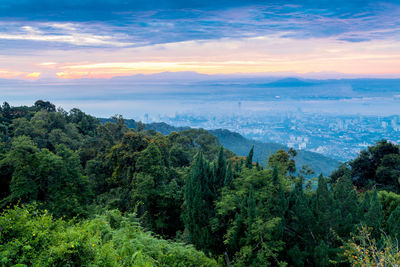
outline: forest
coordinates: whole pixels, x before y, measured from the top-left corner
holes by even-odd
[[[164,135],[154,130],[147,130],[143,123],[138,122],[136,129],[129,129],[121,116],[116,116],[104,123],[78,109],[73,109],[68,112],[47,101],[39,100],[32,106],[11,106],[5,101],[0,111],[0,266],[296,266],[400,266],[400,253],[397,242],[400,237],[400,146],[382,139],[363,151],[354,160],[344,163],[327,177],[315,172],[308,166],[296,166],[295,159],[298,152],[292,149],[275,151],[264,166],[253,161],[254,149],[250,150],[247,157],[242,157],[223,147],[215,136],[202,129],[189,129]]]

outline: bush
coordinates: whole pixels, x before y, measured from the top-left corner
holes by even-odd
[[[68,221],[53,218],[47,211],[40,211],[34,204],[5,210],[0,217],[0,264],[8,266],[17,264],[31,266],[141,266],[216,266],[216,262],[190,246],[157,238],[153,236],[151,232],[146,231],[140,227],[134,214],[124,216],[118,211],[109,211],[92,219],[85,220],[77,223],[72,220]]]
[[[381,241],[375,240],[371,235],[371,230],[363,225],[360,229],[359,233],[353,236],[352,240],[351,240],[345,244],[345,250],[343,254],[353,266],[398,266],[400,259],[400,253],[397,240],[396,241],[384,235]]]

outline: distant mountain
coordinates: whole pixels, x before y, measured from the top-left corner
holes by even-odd
[[[247,139],[238,133],[232,132],[225,129],[218,129],[214,130],[209,130],[210,133],[217,137],[223,146],[240,156],[247,156],[252,146],[254,146],[254,161],[258,161],[259,163],[264,165],[267,163],[268,157],[280,149],[288,150],[289,148],[283,145],[275,143],[265,143],[258,141]],[[328,175],[339,166],[340,162],[317,153],[303,150],[297,150],[298,153],[295,159],[297,167],[299,168],[304,165],[309,165],[317,174],[322,173]],[[163,122],[155,123],[145,124],[145,130],[154,130],[163,134],[167,135],[175,131],[177,132],[190,129],[190,127],[178,127],[172,126]],[[125,122],[128,128],[136,129],[137,125],[136,121],[132,119],[126,119]],[[100,118],[99,119],[102,123],[114,121],[111,119]]]
[[[162,82],[193,81],[200,81],[214,79],[220,76],[212,76],[191,71],[184,71],[180,72],[163,72],[152,74],[139,74],[128,76],[124,76],[114,77],[108,81],[125,82],[144,82],[142,81],[151,82]]]
[[[286,79],[282,79],[265,84],[265,86],[270,87],[298,87],[311,86],[316,84],[315,82],[311,82],[302,80],[297,78],[284,78]]]

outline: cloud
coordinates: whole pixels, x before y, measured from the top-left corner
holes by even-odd
[[[400,65],[400,42],[392,40],[371,40],[360,42],[349,42],[328,38],[297,39],[286,37],[282,35],[253,37],[247,38],[226,38],[218,40],[178,42],[174,43],[151,45],[145,47],[125,48],[117,51],[103,50],[99,53],[101,57],[93,55],[69,53],[72,56],[64,55],[68,62],[57,64],[57,77],[68,79],[85,78],[109,78],[119,76],[127,76],[142,73],[193,71],[206,74],[217,74],[285,72],[305,73],[310,72],[335,72],[359,74],[366,74],[399,73]],[[76,62],[71,62],[74,57]],[[58,62],[64,61],[59,58]]]
[[[57,24],[39,23],[32,26],[9,27],[7,31],[0,32],[0,40],[36,41],[43,42],[54,42],[70,44],[77,46],[108,46],[119,47],[132,45],[132,43],[124,42],[118,40],[117,36],[112,36],[96,34],[81,30],[83,25],[65,24],[55,23]]]
[[[134,1],[90,0],[53,1],[47,0],[28,1],[20,0],[3,0],[0,5],[0,68],[18,70],[24,73],[41,72],[40,78],[54,76],[67,79],[86,77],[105,78],[143,73],[152,73],[166,71],[195,71],[203,73],[219,73],[293,71],[302,73],[310,71],[333,71],[353,73],[397,72],[400,66],[396,61],[400,52],[400,6],[394,1],[390,2],[353,0],[289,1],[257,1],[226,0],[218,1],[161,1],[139,0]]]
[[[31,72],[33,73],[29,73],[26,75],[25,76],[26,79],[38,79],[40,77],[41,73],[39,72]]]
[[[41,66],[53,66],[57,64],[56,62],[43,62],[37,65]]]
[[[207,40],[225,38],[237,38],[263,36],[283,32],[289,32],[289,37],[304,39],[318,37],[333,37],[343,41],[355,42],[380,38],[384,39],[388,37],[400,39],[400,33],[396,29],[400,22],[400,7],[395,1],[387,2],[363,0],[335,1],[291,1],[289,6],[286,1],[195,1],[151,1],[147,0],[123,1],[99,0],[63,1],[37,0],[33,6],[32,1],[4,0],[0,6],[0,17],[4,24],[0,28],[1,40],[38,41],[49,43],[42,48],[47,50],[53,43],[62,43],[66,45],[63,49],[72,49],[67,45],[78,46],[106,47],[145,46],[152,44],[170,43],[195,40]],[[27,42],[26,46],[20,45],[25,49],[31,45]]]
[[[22,71],[18,71],[5,69],[0,69],[0,78],[5,79],[38,79],[41,73],[39,72],[34,72],[30,73]]]
[[[7,70],[5,69],[0,69],[0,78],[2,78],[11,79],[16,78],[22,75],[23,74],[25,73],[18,71]]]

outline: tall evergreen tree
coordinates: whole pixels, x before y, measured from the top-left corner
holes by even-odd
[[[328,251],[329,253],[329,247],[325,244],[326,243],[322,240],[318,246],[314,248],[314,261],[317,267],[318,266],[324,267],[327,266],[331,266],[331,264],[329,260]]]
[[[357,208],[359,218],[364,218],[365,215],[368,211],[370,206],[371,198],[371,194],[368,190],[366,193],[365,191],[364,198],[363,197],[362,201],[358,207],[358,210]]]
[[[340,218],[336,218],[338,235],[342,236],[348,236],[354,228],[355,224],[359,221],[359,217],[357,212],[359,204],[357,194],[351,180],[350,175],[347,171],[344,176],[338,179],[333,191],[335,204],[335,208]]]
[[[398,240],[400,240],[400,206],[397,206],[397,208],[393,210],[389,217],[387,221],[387,227],[390,235]]]
[[[215,168],[215,177],[214,186],[218,189],[215,191],[219,191],[219,189],[223,187],[225,180],[227,172],[227,165],[226,160],[224,154],[224,149],[221,145],[219,152]]]
[[[364,221],[366,225],[373,228],[373,234],[378,238],[379,234],[383,221],[383,214],[382,207],[380,203],[378,195],[376,190],[374,190],[370,201],[370,205],[368,211],[364,216]]]
[[[253,162],[254,146],[253,146],[250,151],[246,159],[245,166],[250,169],[253,167],[252,162]]]
[[[285,193],[281,182],[279,176],[279,174],[277,166],[274,166],[272,173],[272,183],[273,187],[271,191],[270,202],[270,211],[273,216],[282,218],[286,210],[286,202]]]
[[[327,235],[329,232],[333,222],[332,213],[332,208],[333,203],[331,193],[329,192],[326,180],[321,174],[318,179],[318,187],[316,191],[315,198],[315,204],[314,208],[316,223],[317,232],[323,240],[327,240]]]
[[[254,197],[254,190],[252,185],[249,190],[249,195],[247,201],[247,205],[248,205],[247,209],[248,215],[247,213],[248,219],[248,230],[254,222],[256,215],[256,201]]]
[[[195,159],[194,165],[185,185],[185,211],[184,218],[185,226],[188,231],[190,240],[195,246],[197,248],[207,252],[213,252],[218,244],[216,239],[212,232],[210,221],[215,215],[214,204],[215,196],[212,191],[212,172],[210,169],[209,163],[205,161],[203,155],[200,151]]]
[[[232,183],[234,176],[232,168],[232,166],[231,162],[229,162],[227,168],[226,174],[224,182],[224,186],[228,186]]]

